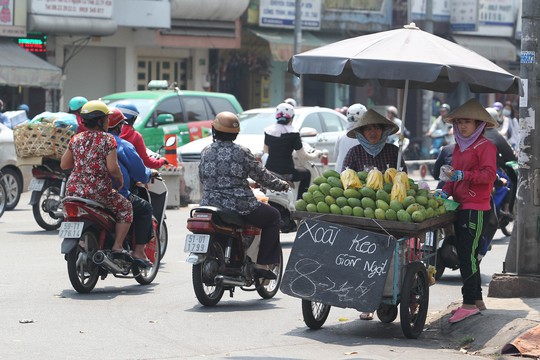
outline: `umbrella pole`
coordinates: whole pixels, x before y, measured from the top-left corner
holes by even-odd
[[[398,145],[399,143],[398,157],[396,167],[397,168],[399,169],[401,167],[402,153],[404,134],[406,111],[408,94],[409,86],[409,79],[405,80],[405,86],[403,94],[402,104],[401,124],[399,140]]]

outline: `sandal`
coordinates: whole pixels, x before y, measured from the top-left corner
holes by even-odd
[[[153,263],[146,259],[138,258],[134,258],[133,261],[133,263],[139,267],[144,269],[148,269],[152,267],[153,265]]]
[[[359,317],[361,320],[365,320],[370,321],[368,320],[373,320],[373,313],[367,312],[362,312],[359,316]]]
[[[480,310],[478,308],[472,309],[465,309],[460,307],[457,310],[448,320],[449,323],[456,323],[461,321],[471,316],[475,315],[480,314]]]

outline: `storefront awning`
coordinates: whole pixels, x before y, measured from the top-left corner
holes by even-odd
[[[495,37],[470,36],[466,35],[452,35],[452,36],[456,43],[477,53],[492,61],[503,61],[512,62],[516,61],[516,49],[515,45],[505,38]]]
[[[283,30],[259,30],[251,30],[255,35],[263,39],[269,43],[271,53],[274,61],[282,61],[287,62],[294,54],[294,32],[291,30],[287,31]],[[302,38],[301,51],[305,51],[325,45],[332,42],[340,40],[340,39],[324,36],[319,34],[315,35],[311,32],[307,31],[302,31]]]
[[[15,86],[25,86],[40,87],[50,89],[60,89],[62,73],[61,69],[26,51],[10,40],[0,40],[0,85]]]

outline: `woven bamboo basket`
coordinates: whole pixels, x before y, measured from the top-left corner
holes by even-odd
[[[76,133],[68,127],[57,127],[52,123],[42,123],[38,124],[26,124],[19,126],[14,129],[14,140],[17,156],[23,158],[40,156],[47,157],[59,160],[67,149],[70,139]]]

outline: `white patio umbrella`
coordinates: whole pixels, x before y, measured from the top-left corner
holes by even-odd
[[[421,30],[412,23],[400,29],[385,31],[339,41],[295,55],[289,60],[288,71],[298,76],[303,75],[313,80],[362,86],[369,80],[376,80],[383,86],[403,89],[402,132],[405,125],[405,118],[408,89],[425,89],[440,92],[451,92],[461,83],[467,84],[470,90],[477,93],[499,93],[520,94],[522,87],[520,78],[508,72],[482,56],[451,41]],[[401,145],[397,163],[401,162]]]

